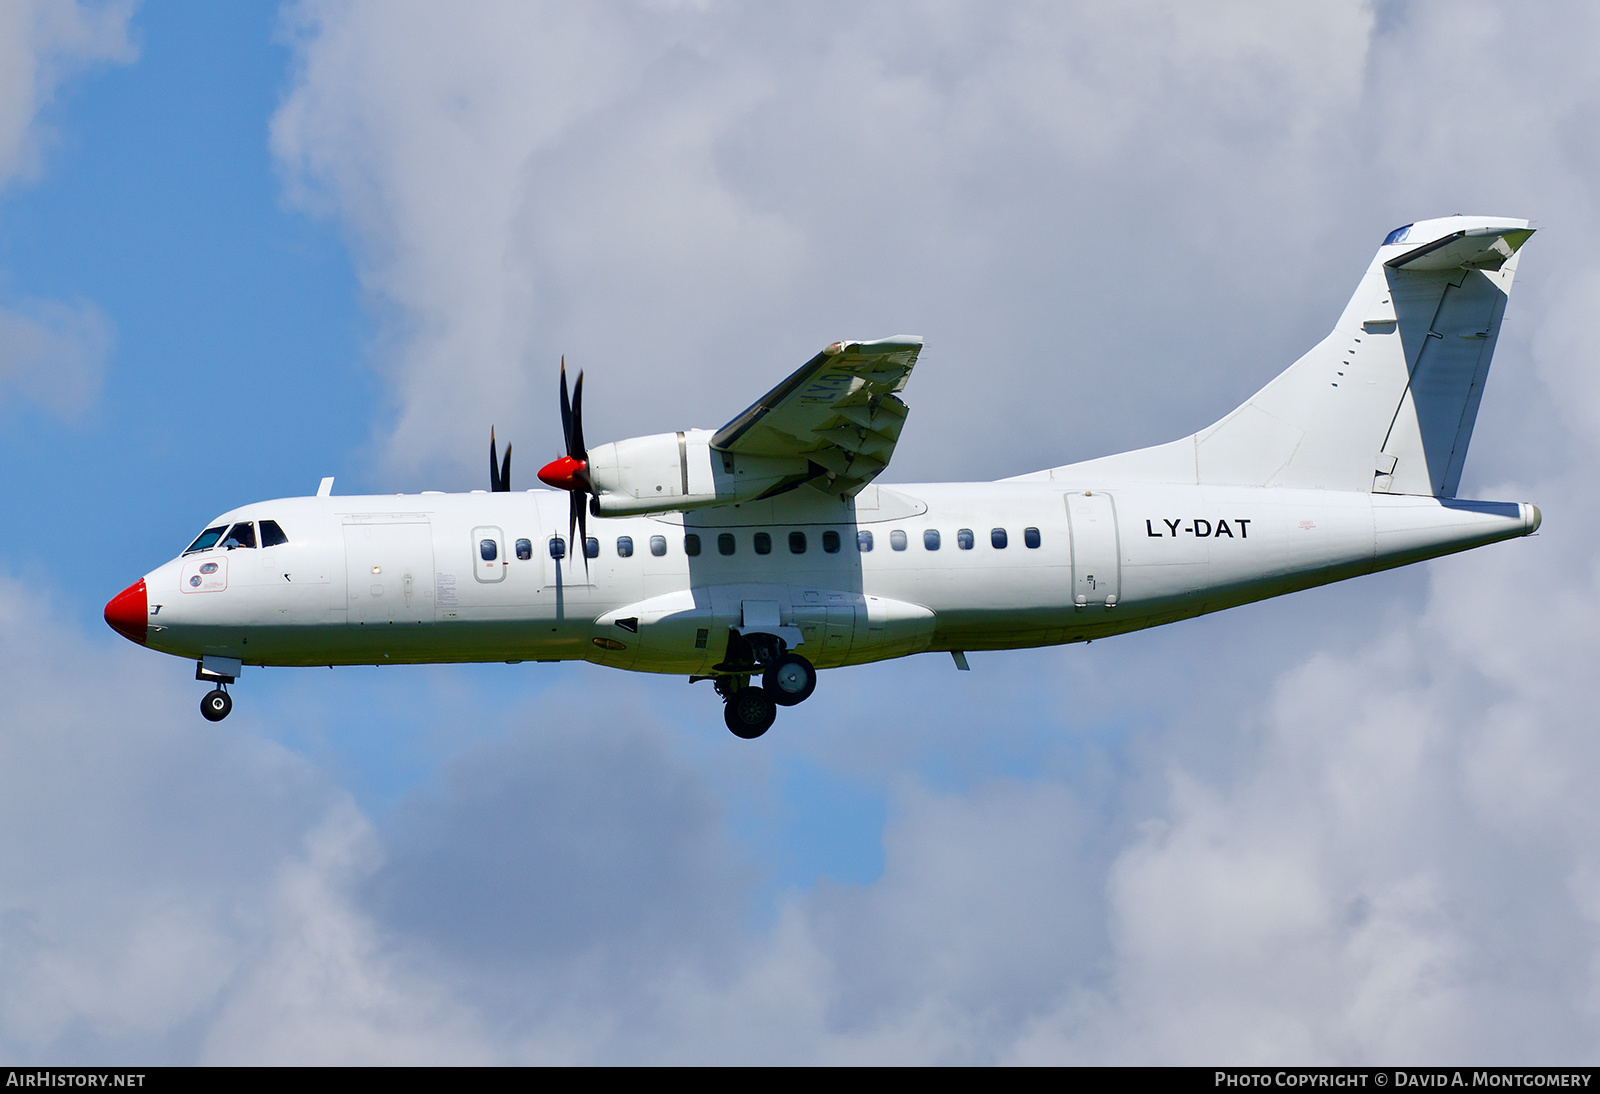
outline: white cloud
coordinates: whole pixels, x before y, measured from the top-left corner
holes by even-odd
[[[1320,238],[1341,195],[1325,168],[1348,152],[1340,124],[1361,95],[1367,14],[1358,3],[1293,9],[1244,3],[1232,18],[1154,5],[1115,14],[1096,5],[926,8],[897,5],[674,9],[645,5],[305,5],[297,6],[298,80],[274,123],[274,146],[298,201],[341,217],[388,332],[374,362],[392,382],[399,413],[384,450],[399,472],[438,462],[473,469],[490,418],[511,422],[541,452],[555,437],[554,366],[560,353],[590,372],[592,438],[721,423],[829,339],[923,330],[931,348],[911,394],[918,424],[903,453],[904,473],[955,467],[974,451],[998,474],[1061,461],[1060,417],[1040,410],[1071,400],[1091,379],[1103,394],[1101,413],[1071,429],[1069,443],[1090,443],[1131,418],[1117,407],[1144,383],[1086,363],[1134,357],[1158,336],[1185,338],[1207,313],[1244,291],[1269,294],[1249,315],[1273,323],[1274,282],[1294,288],[1305,275],[1283,271],[1267,283],[1231,274],[1218,249],[1242,246],[1275,257]],[[1171,286],[1131,330],[1117,298],[1149,291],[1154,263]],[[975,442],[1021,415],[1025,442],[1006,452]],[[973,378],[1006,378],[974,407]],[[1181,371],[1178,394],[1207,390]],[[1183,407],[1192,427],[1214,408]],[[963,439],[955,448],[936,442],[942,428]]]
[[[0,188],[17,179],[31,179],[39,174],[44,137],[38,118],[60,84],[73,73],[97,62],[129,62],[136,53],[126,34],[132,3],[82,4],[74,1],[22,0],[0,6]],[[0,308],[0,400],[21,396],[65,418],[85,410],[99,392],[104,365],[111,348],[114,329],[108,317],[90,302],[67,303],[34,299]]]
[[[1588,297],[1596,28],[1587,11],[1478,5],[1344,6],[814,6],[792,12],[648,7],[408,9],[308,3],[299,8],[301,74],[275,125],[275,146],[302,201],[338,212],[391,331],[377,358],[400,406],[387,452],[399,465],[458,460],[471,467],[490,413],[541,439],[554,436],[547,387],[557,351],[592,369],[592,437],[719,422],[827,336],[923,330],[931,341],[913,388],[900,474],[999,474],[1176,435],[1226,410],[1324,332],[1383,230],[1457,209],[1540,217],[1469,472],[1527,479],[1494,495],[1549,497],[1544,537],[1436,566],[1422,619],[1391,611],[1368,642],[1317,653],[1267,687],[1251,664],[1196,664],[1215,679],[1165,678],[1164,730],[1110,786],[1044,777],[940,795],[907,787],[886,837],[887,871],[879,883],[801,897],[730,980],[680,991],[698,1033],[623,1005],[611,1052],[833,1059],[1325,1059],[1572,1056],[1592,1022],[1593,868],[1581,846],[1596,758],[1585,737],[1594,583],[1575,510],[1594,468]],[[905,755],[845,733],[816,746],[822,763],[855,771]],[[1151,667],[1109,655],[1123,689],[1147,689]],[[1194,719],[1184,686],[1231,698]],[[1084,820],[1083,792],[1112,802]],[[920,731],[952,732],[931,708]]]
[[[0,186],[14,178],[35,176],[40,166],[40,136],[36,118],[62,81],[75,72],[98,61],[129,62],[136,53],[126,33],[133,6],[131,0],[93,4],[67,0],[18,0],[0,7]]]
[[[10,308],[0,308],[0,401],[8,396],[25,398],[63,417],[71,417],[88,407],[99,393],[105,366],[115,338],[111,319],[91,303],[66,304],[48,300],[32,300]]]
[[[842,672],[806,709],[814,732],[775,735],[725,761],[661,725],[656,684],[556,689],[377,825],[315,769],[252,735],[243,709],[221,734],[193,720],[192,696],[151,687],[129,651],[90,692],[72,671],[102,650],[54,625],[15,581],[1,589],[0,678],[8,697],[0,782],[0,1042],[11,1056],[241,1060],[1196,1061],[1577,1060],[1588,1056],[1600,1007],[1600,869],[1592,845],[1597,571],[1592,559],[1596,418],[1586,331],[1594,281],[1592,17],[1463,5],[1103,9],[1099,6],[743,8],[303,5],[293,19],[299,68],[273,134],[292,194],[340,218],[387,327],[374,362],[394,386],[396,465],[476,460],[488,416],[517,413],[529,437],[553,438],[550,365],[563,347],[597,379],[594,437],[717,422],[828,336],[919,328],[937,336],[914,383],[906,465],[925,473],[1004,473],[1188,429],[1229,406],[1325,329],[1382,229],[1452,209],[1539,216],[1469,465],[1489,496],[1534,498],[1546,508],[1544,534],[1429,566],[1426,593],[1386,577],[1150,637],[979,664],[961,693],[908,664]],[[882,879],[793,895],[769,928],[749,914],[753,865],[726,833],[728,801],[762,792],[768,764],[793,755],[893,787]],[[1091,741],[1084,725],[1133,709],[1146,729]],[[932,750],[951,785],[906,774]],[[1038,741],[1024,766],[985,753]]]

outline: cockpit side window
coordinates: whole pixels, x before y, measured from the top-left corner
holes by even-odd
[[[206,550],[216,545],[228,527],[224,525],[206,529],[184,552],[185,555]]]
[[[276,521],[264,520],[260,522],[260,541],[263,548],[286,544],[288,542],[288,538]]]
[[[256,545],[255,527],[253,522],[240,522],[233,525],[223,540],[223,546],[230,550],[238,548],[247,548],[254,549]]]

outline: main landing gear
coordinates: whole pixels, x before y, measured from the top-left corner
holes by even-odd
[[[778,706],[765,688],[736,683],[728,687],[724,687],[724,680],[739,680],[735,678],[718,678],[717,688],[725,697],[725,722],[731,732],[742,739],[755,739],[764,734],[775,721]]]
[[[811,696],[817,684],[816,670],[805,657],[785,650],[782,642],[769,635],[732,635],[728,658],[717,668],[725,673],[713,677],[715,688],[725,701],[725,722],[731,732],[743,739],[759,738],[773,725],[779,706],[795,706]],[[749,681],[759,671],[761,686],[753,686]]]

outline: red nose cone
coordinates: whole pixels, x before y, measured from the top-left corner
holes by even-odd
[[[581,487],[581,477],[586,470],[586,462],[564,456],[549,463],[539,470],[537,475],[540,480],[549,486],[570,491]]]
[[[142,644],[146,643],[148,624],[148,602],[145,581],[141,579],[114,597],[105,607],[104,618],[112,628],[130,640]]]

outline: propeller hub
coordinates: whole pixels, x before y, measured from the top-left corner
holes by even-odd
[[[548,463],[536,473],[539,480],[551,487],[571,491],[587,489],[587,465],[586,461],[564,456]]]

